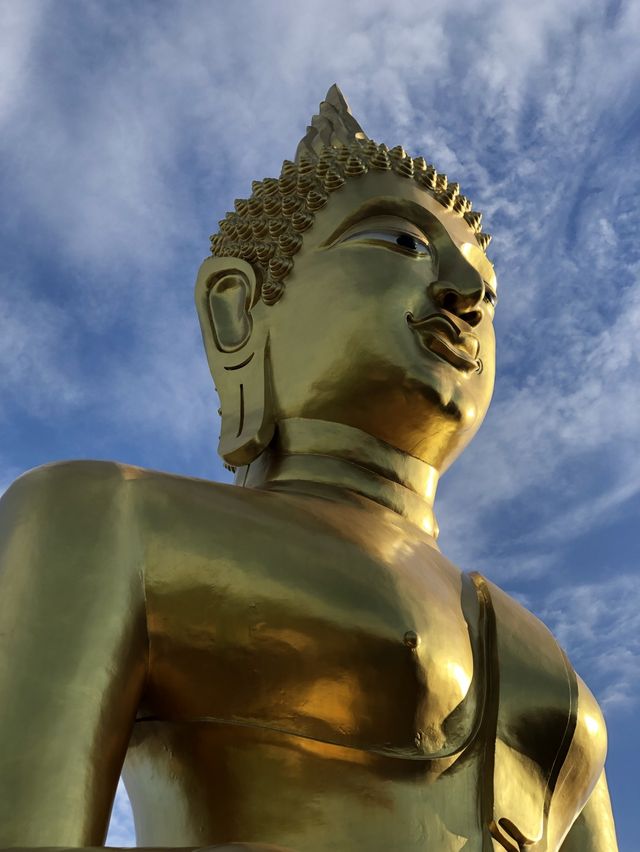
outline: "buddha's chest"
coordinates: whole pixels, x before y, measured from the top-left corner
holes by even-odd
[[[299,539],[269,526],[244,539],[199,541],[197,546],[156,550],[147,568],[147,595],[151,659],[150,686],[140,715],[177,720],[206,720],[265,728],[325,742],[417,759],[458,753],[473,735],[481,702],[477,641],[477,603],[472,586],[432,547],[390,541],[365,544],[327,528]]]

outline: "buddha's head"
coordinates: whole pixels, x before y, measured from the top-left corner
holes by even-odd
[[[285,161],[280,178],[254,182],[252,198],[239,201],[212,238],[213,256],[204,261],[197,280],[196,298],[208,359],[221,401],[222,427],[219,452],[229,465],[247,465],[270,443],[278,422],[292,417],[331,421],[359,428],[443,471],[461,451],[480,427],[492,394],[495,357],[493,323],[496,289],[494,269],[484,253],[490,238],[480,230],[480,217],[455,185],[420,158],[411,158],[400,148],[389,149],[368,139],[355,121],[337,87],[332,87],[297,150],[295,162]]]

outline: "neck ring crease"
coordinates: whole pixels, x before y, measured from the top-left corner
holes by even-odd
[[[279,422],[274,440],[255,462],[237,471],[236,481],[240,486],[264,489],[285,489],[303,492],[306,484],[329,486],[342,491],[354,492],[384,506],[411,521],[435,539],[438,534],[438,527],[432,510],[438,481],[438,471],[430,465],[397,449],[375,437],[358,429],[340,423],[300,418],[291,418]]]

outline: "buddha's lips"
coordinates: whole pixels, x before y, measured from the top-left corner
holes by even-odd
[[[454,319],[443,313],[436,313],[415,321],[412,315],[407,315],[407,321],[411,329],[419,335],[424,346],[455,367],[466,371],[479,370],[480,362],[478,358],[479,350],[479,340],[475,335],[460,328]]]

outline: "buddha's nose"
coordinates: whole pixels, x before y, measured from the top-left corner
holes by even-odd
[[[483,315],[480,307],[485,294],[484,282],[476,270],[469,266],[458,275],[451,276],[451,280],[440,279],[429,284],[428,289],[431,298],[436,306],[458,316],[472,326],[476,326],[481,320]]]

